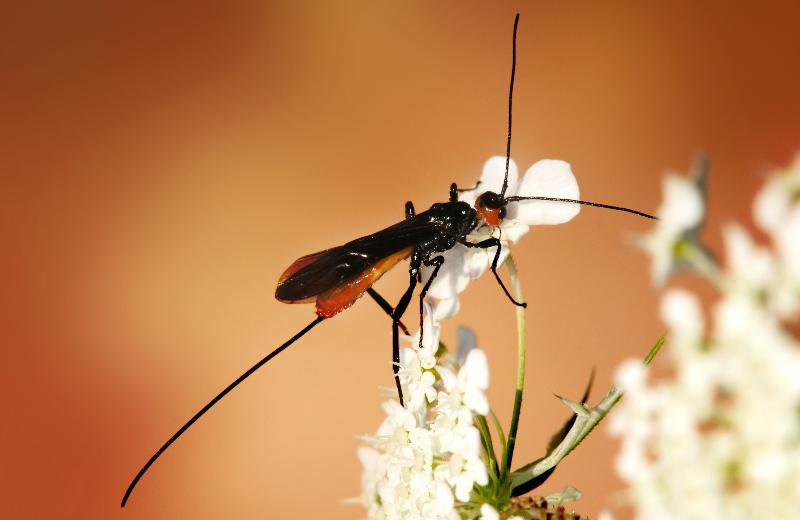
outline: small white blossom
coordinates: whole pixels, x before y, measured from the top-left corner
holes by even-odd
[[[757,293],[764,290],[774,282],[775,274],[775,261],[769,251],[765,248],[756,246],[752,239],[742,226],[735,224],[729,224],[724,230],[725,248],[729,278],[732,283],[731,290],[740,290],[753,293]]]
[[[436,352],[439,346],[440,328],[430,301],[426,301],[423,310],[423,323],[422,348],[419,348],[420,336],[420,331],[408,338],[411,348],[402,348],[400,352],[400,365],[399,376],[408,409],[419,412],[424,408],[425,403],[434,401],[437,392],[434,388],[435,378],[432,370],[436,364]]]
[[[800,155],[799,153],[793,164],[784,171],[774,175],[769,178],[760,192],[756,196],[753,207],[755,222],[766,232],[776,236],[788,220],[788,215],[797,205],[800,200]]]
[[[650,254],[652,262],[652,278],[655,284],[662,285],[670,274],[682,267],[684,260],[681,256],[681,246],[685,243],[693,243],[704,218],[705,204],[702,186],[705,177],[701,174],[694,179],[688,179],[678,175],[667,175],[663,182],[664,200],[657,213],[659,219],[652,232],[645,236],[641,243],[642,247]]]
[[[483,520],[499,520],[500,516],[498,512],[489,504],[483,504],[480,509],[480,518]]]
[[[489,411],[489,404],[483,392],[488,388],[489,380],[488,365],[485,353],[478,349],[474,349],[469,352],[463,365],[456,376],[450,370],[444,369],[440,372],[442,377],[445,389],[449,393],[451,402],[454,400],[458,401],[458,406],[464,406],[480,415],[486,415]]]

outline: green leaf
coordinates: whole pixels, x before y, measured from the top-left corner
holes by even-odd
[[[597,406],[590,408],[585,407],[582,402],[571,420],[572,424],[568,428],[562,439],[556,446],[552,446],[553,439],[545,456],[530,463],[511,473],[512,496],[517,496],[535,488],[547,479],[559,462],[575,449],[583,440],[610,411],[622,397],[622,391],[613,386]],[[649,364],[658,352],[665,341],[666,333],[664,333],[650,350],[643,362],[645,366]],[[572,405],[579,404],[567,400]],[[554,439],[561,435],[562,429]],[[583,413],[585,409],[587,413]]]
[[[653,359],[658,353],[660,349],[664,343],[667,336],[668,332],[664,332],[662,335],[648,353],[643,362],[643,366],[648,366]]]
[[[567,485],[561,492],[548,495],[545,499],[550,503],[560,504],[566,502],[572,501],[576,501],[582,498],[583,494],[580,490],[571,485]]]
[[[573,414],[555,434],[551,438],[548,443],[546,450],[546,455],[538,459],[530,464],[534,464],[543,460],[559,446],[573,426],[579,415]],[[524,494],[542,485],[550,476],[554,472],[555,466],[554,467],[522,485],[513,489],[512,496],[518,496]],[[595,378],[595,369],[593,368],[586,388],[580,402],[585,403],[588,401]]]

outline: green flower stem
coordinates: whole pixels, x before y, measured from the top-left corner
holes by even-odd
[[[525,374],[525,358],[526,354],[525,343],[526,332],[525,319],[525,308],[516,305],[517,335],[517,378],[513,411],[509,430],[506,454],[502,462],[502,475],[509,474],[514,449],[522,403]],[[513,257],[510,253],[506,259],[505,264],[509,272],[515,295],[517,301],[524,301],[521,285]]]

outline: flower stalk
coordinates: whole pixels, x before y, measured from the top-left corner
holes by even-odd
[[[517,338],[517,372],[515,394],[512,416],[508,436],[507,449],[502,461],[501,475],[505,478],[509,474],[514,451],[521,410],[523,395],[525,376],[526,348],[526,332],[525,311],[524,307],[516,306]],[[521,284],[515,262],[511,254],[509,254],[505,264],[509,272],[517,301],[524,301]]]

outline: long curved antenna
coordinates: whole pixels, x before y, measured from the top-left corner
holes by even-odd
[[[512,46],[512,67],[509,91],[508,112],[508,126],[507,143],[506,160],[505,175],[500,196],[502,200],[508,187],[508,177],[510,161],[511,138],[512,128],[512,103],[516,61],[516,45],[517,29],[519,18],[519,13],[517,13],[514,22]]]
[[[275,349],[245,372],[218,394],[201,409],[190,419],[171,437],[155,453],[138,472],[128,487],[121,501],[121,508],[125,506],[133,490],[139,481],[149,468],[172,443],[176,440],[195,422],[227,394],[262,366],[280,353],[304,335],[319,323],[327,318],[319,316],[314,320],[280,346]]]
[[[524,196],[512,196],[505,199],[510,202],[512,201],[535,200],[572,203],[603,208],[625,212],[651,219],[658,220],[658,217],[639,211],[623,207],[573,199],[558,198],[539,196],[532,196],[528,197]]]

